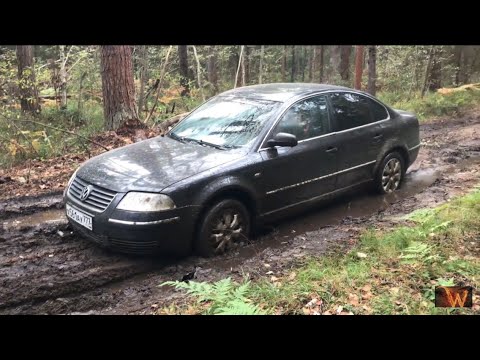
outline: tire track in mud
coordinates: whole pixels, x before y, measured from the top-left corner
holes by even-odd
[[[138,259],[111,253],[97,247],[86,240],[81,239],[74,235],[67,224],[63,223],[59,225],[51,225],[41,229],[11,231],[7,237],[3,237],[0,246],[0,313],[10,313],[4,309],[28,303],[33,304],[71,294],[77,294],[104,286],[109,283],[122,280],[141,273],[151,271],[161,265],[153,259]]]
[[[198,281],[212,281],[227,277],[240,278],[247,272],[252,279],[266,276],[266,271],[280,274],[287,271],[299,260],[308,255],[320,255],[332,250],[352,246],[358,233],[368,226],[391,226],[397,223],[398,216],[422,207],[433,206],[465,192],[480,180],[480,115],[473,116],[441,122],[421,125],[422,146],[417,160],[410,169],[404,186],[399,192],[387,197],[375,196],[361,191],[341,198],[329,204],[282,221],[258,239],[232,253],[213,259],[190,257],[182,260],[155,258],[134,258],[108,252],[73,234],[65,219],[58,218],[61,206],[61,194],[49,194],[33,198],[13,199],[0,203],[0,271],[0,314],[27,314],[104,313],[119,314],[152,312],[151,305],[163,306],[184,295],[167,288],[158,288],[159,283],[168,280],[177,280],[197,266],[196,277]]]

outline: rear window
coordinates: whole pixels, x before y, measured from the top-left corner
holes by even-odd
[[[384,106],[377,102],[373,100],[369,99],[371,108],[372,110],[374,121],[379,121],[387,119],[390,116]]]

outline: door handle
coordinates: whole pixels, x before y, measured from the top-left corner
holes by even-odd
[[[383,138],[383,135],[382,134],[378,134],[374,136],[373,139],[375,140],[379,140]]]
[[[324,152],[330,153],[334,153],[338,151],[338,148],[336,147],[330,147]]]

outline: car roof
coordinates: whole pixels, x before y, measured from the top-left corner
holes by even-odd
[[[234,97],[255,98],[265,100],[284,102],[294,97],[321,91],[334,90],[354,90],[349,88],[327,84],[305,83],[271,83],[269,84],[255,85],[236,88],[219,94],[219,96],[226,97]]]

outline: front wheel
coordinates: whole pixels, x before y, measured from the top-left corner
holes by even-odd
[[[240,201],[232,199],[224,199],[211,206],[206,212],[201,222],[195,244],[195,250],[199,255],[208,257],[222,254],[233,248],[239,243],[248,239],[251,225],[250,218],[248,211],[244,205]]]
[[[375,186],[377,191],[382,194],[387,194],[392,192],[398,189],[401,185],[405,172],[405,162],[402,156],[397,152],[392,152],[387,155],[383,160],[378,169],[375,179]]]

